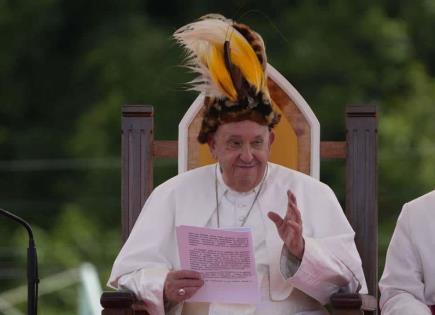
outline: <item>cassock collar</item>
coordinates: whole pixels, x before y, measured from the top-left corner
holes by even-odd
[[[230,188],[224,181],[222,173],[218,163],[216,163],[215,173],[217,177],[218,189],[218,200],[220,201],[223,195],[228,194],[230,194],[235,197],[241,197],[246,196],[250,194],[254,194],[254,195],[258,192],[258,188],[259,190],[263,181],[264,185],[268,178],[270,170],[269,171],[270,167],[266,167],[266,172],[265,176],[260,183],[251,190],[247,192],[238,192]]]

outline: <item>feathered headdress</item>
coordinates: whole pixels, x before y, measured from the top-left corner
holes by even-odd
[[[267,63],[264,43],[260,35],[253,31],[246,25],[231,21],[220,15],[214,14],[204,16],[197,21],[183,26],[174,33],[174,37],[188,52],[187,66],[200,75],[192,81],[192,89],[205,94],[205,110],[201,128],[198,138],[200,143],[206,143],[210,134],[214,133],[222,123],[246,120],[252,120],[258,123],[272,128],[278,123],[280,116],[272,109],[272,103],[267,86],[266,67]]]

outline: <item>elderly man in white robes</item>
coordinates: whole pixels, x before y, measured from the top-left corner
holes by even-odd
[[[434,261],[435,245],[435,190],[403,205],[400,215],[388,249],[384,272],[379,284],[381,295],[380,304],[383,315],[428,315],[435,314],[435,265]]]
[[[268,162],[271,144],[274,140],[273,128],[280,118],[273,108],[266,82],[266,55],[261,37],[246,26],[227,20],[221,16],[211,15],[183,27],[175,33],[175,37],[188,51],[190,57],[189,66],[200,73],[195,88],[206,94],[204,115],[198,141],[207,144],[218,163],[189,171],[172,178],[155,189],[148,199],[127,241],[115,261],[109,283],[111,287],[131,290],[144,302],[150,314],[212,314],[216,315],[243,314],[327,314],[323,305],[329,302],[329,296],[338,291],[355,292],[362,287],[366,291],[361,261],[354,243],[354,233],[330,187],[306,175]],[[259,305],[185,302],[204,284],[200,273],[189,270],[181,270],[176,243],[175,226],[186,225],[218,228],[248,226],[253,230],[256,268],[262,299]]]

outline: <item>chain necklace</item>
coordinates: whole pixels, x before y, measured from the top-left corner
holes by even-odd
[[[259,195],[262,189],[268,170],[268,164],[266,164],[266,169],[257,192],[256,193],[253,201],[247,213],[243,219],[240,225],[240,228],[244,226],[250,214]],[[216,164],[215,173],[215,189],[216,205],[217,225],[218,229],[220,226],[219,203],[218,198],[218,180],[217,175],[218,167],[219,163]]]

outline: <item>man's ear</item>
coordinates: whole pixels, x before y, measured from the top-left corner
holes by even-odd
[[[216,145],[214,134],[212,134],[208,136],[208,140],[207,142],[210,152],[214,159],[216,159],[216,155],[215,151]]]
[[[275,133],[272,131],[270,131],[269,134],[269,150],[270,148],[273,143],[275,139]]]

